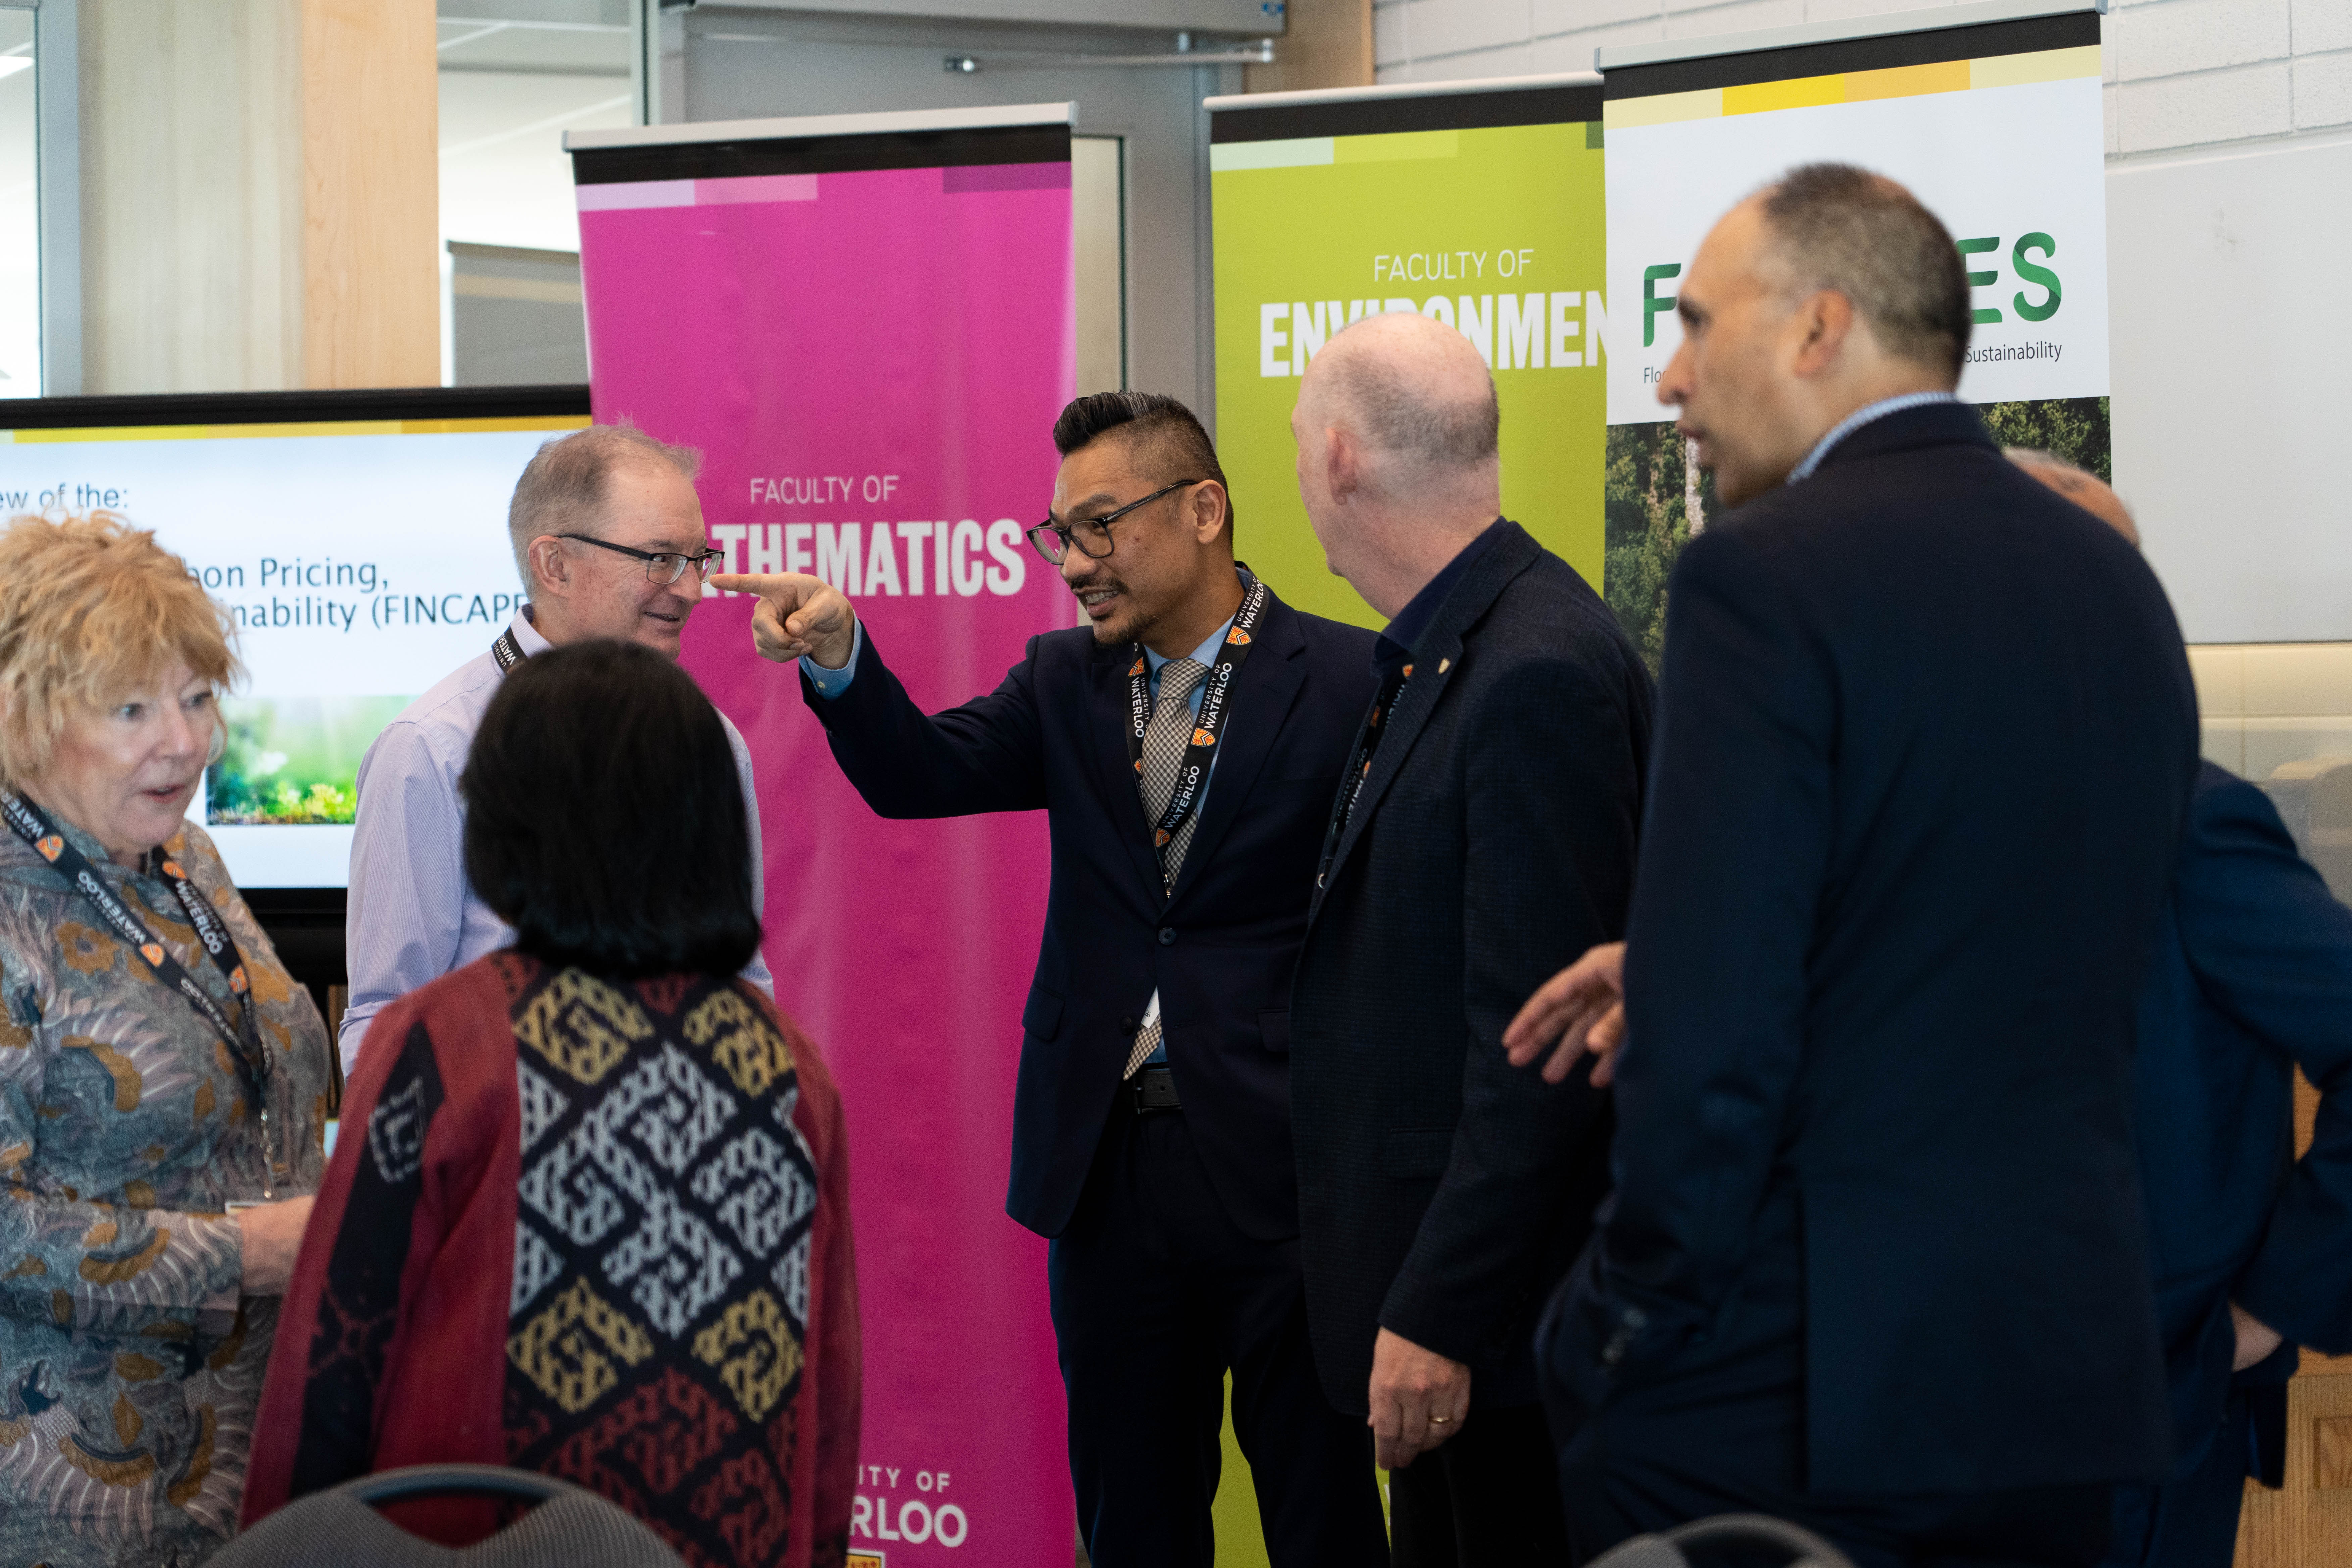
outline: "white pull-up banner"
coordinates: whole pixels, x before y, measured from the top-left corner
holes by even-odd
[[[1799,164],[1835,161],[1879,172],[1906,184],[1948,226],[1969,269],[1976,324],[1958,394],[1983,409],[2002,441],[2046,448],[2105,478],[2109,473],[2107,279],[2099,14],[2079,1],[1997,0],[1930,13],[1601,50],[1607,232],[1612,569],[1622,542],[1643,533],[1662,569],[1711,506],[1657,395],[1660,378],[1681,341],[1675,284],[1715,221],[1745,196]]]
[[[1778,34],[1710,40],[1705,56],[1636,63],[1664,49],[1610,51],[1604,89],[1609,276],[1614,342],[1609,363],[1610,420],[1625,424],[1658,418],[1657,380],[1681,339],[1674,285],[1714,221],[1755,188],[1800,163],[1836,161],[1863,166],[1901,181],[1945,221],[1969,264],[1978,324],[1960,392],[1976,404],[2098,397],[2108,392],[2105,219],[2098,17],[2092,10],[1779,47]]]

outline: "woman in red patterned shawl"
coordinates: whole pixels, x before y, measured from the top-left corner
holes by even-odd
[[[464,775],[466,872],[485,900],[517,930],[516,945],[431,983],[378,1015],[346,1095],[341,1132],[287,1297],[257,1421],[244,1517],[248,1524],[293,1499],[373,1470],[466,1460],[546,1472],[603,1494],[648,1523],[694,1564],[837,1565],[846,1551],[859,1423],[859,1341],[840,1101],[815,1048],[761,994],[735,979],[761,937],[748,881],[743,797],[719,718],[687,675],[655,652],[618,643],[589,643],[537,655],[509,675],[484,718]],[[493,1522],[481,1502],[401,1505],[402,1523],[451,1544],[479,1538]]]

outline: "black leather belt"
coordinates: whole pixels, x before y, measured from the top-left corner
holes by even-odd
[[[1143,1115],[1160,1111],[1181,1110],[1181,1105],[1171,1068],[1163,1064],[1146,1065],[1128,1083],[1136,1114]]]

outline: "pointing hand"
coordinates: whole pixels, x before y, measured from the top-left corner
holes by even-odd
[[[775,662],[790,662],[806,656],[820,667],[835,670],[847,665],[855,646],[856,613],[847,596],[818,577],[801,574],[719,574],[709,578],[709,585],[719,590],[755,594],[761,600],[753,617],[754,642],[761,656]]]

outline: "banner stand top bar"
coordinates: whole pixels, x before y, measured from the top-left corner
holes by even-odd
[[[1936,9],[1862,17],[1651,44],[1600,47],[1595,49],[1595,68],[1603,74],[1630,68],[1916,32],[1937,31],[2094,11],[2104,16],[2109,0],[1977,0],[1973,3]]]
[[[1226,110],[1288,108],[1465,94],[1600,86],[1601,79],[1595,73],[1575,72],[1377,85],[1361,87],[1213,96],[1205,99],[1202,106],[1212,113]]]
[[[790,117],[565,132],[562,145],[566,153],[719,142],[761,142],[844,136],[1076,124],[1076,101],[1021,105]]]

